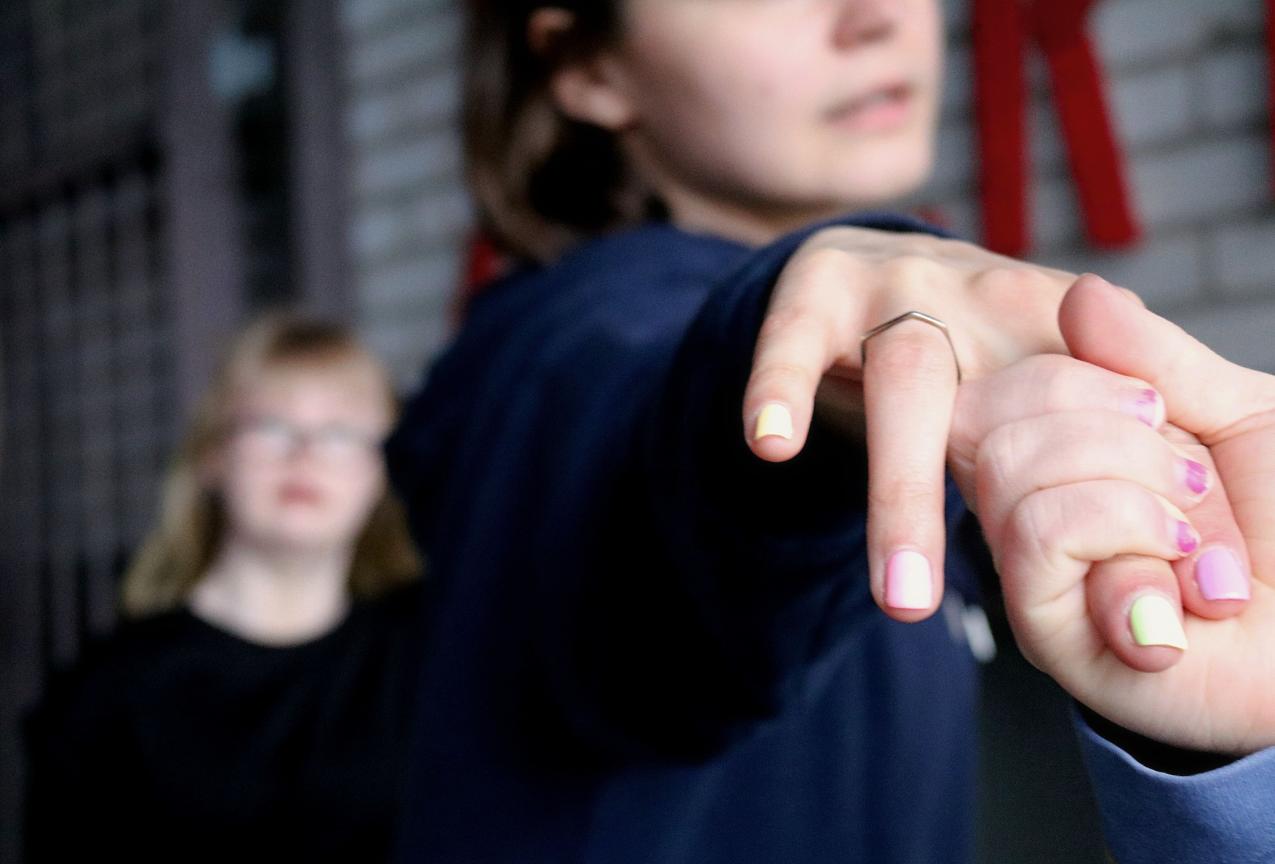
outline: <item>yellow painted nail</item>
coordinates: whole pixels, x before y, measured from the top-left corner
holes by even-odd
[[[793,424],[790,412],[785,406],[777,403],[770,403],[765,406],[760,413],[755,424],[754,440],[759,440],[765,437],[775,436],[787,439],[793,438]]]
[[[1135,642],[1141,646],[1166,646],[1185,651],[1187,647],[1187,639],[1176,609],[1164,596],[1149,594],[1138,598],[1130,609],[1129,616],[1130,626]]]

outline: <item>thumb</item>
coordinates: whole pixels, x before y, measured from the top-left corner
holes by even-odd
[[[1168,420],[1195,433],[1207,445],[1215,435],[1242,417],[1259,393],[1262,375],[1225,360],[1175,324],[1147,310],[1126,292],[1094,274],[1085,274],[1075,281],[1064,297],[1059,312],[1059,326],[1071,353],[1077,358],[1112,371],[1148,381],[1165,399]]]

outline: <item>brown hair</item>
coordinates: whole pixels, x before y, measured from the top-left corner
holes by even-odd
[[[145,542],[125,576],[122,595],[123,611],[130,616],[150,615],[178,607],[211,564],[225,533],[224,513],[216,495],[201,479],[201,467],[223,440],[240,393],[265,371],[298,370],[323,374],[348,369],[366,373],[382,392],[393,416],[398,405],[384,367],[346,328],[332,323],[279,314],[265,318],[246,329],[231,348],[209,390],[203,396],[166,475],[159,524]],[[418,577],[422,566],[409,536],[401,506],[388,490],[374,508],[356,544],[348,581],[353,596],[370,597]]]
[[[631,171],[612,132],[565,116],[555,104],[549,86],[555,68],[598,50],[620,33],[623,0],[562,0],[550,3],[527,0],[470,0],[464,82],[463,136],[468,182],[477,204],[482,225],[500,247],[517,256],[547,263],[577,242],[592,235],[663,215],[662,206]],[[543,57],[532,50],[527,41],[527,21],[536,9],[549,6],[563,8],[574,16],[573,31]]]

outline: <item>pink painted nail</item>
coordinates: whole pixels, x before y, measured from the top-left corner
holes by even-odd
[[[892,555],[887,563],[885,600],[887,605],[896,609],[919,610],[929,609],[933,601],[933,583],[931,567],[925,555],[913,550],[900,550]]]
[[[1177,527],[1177,545],[1180,551],[1184,554],[1188,554],[1196,550],[1199,544],[1199,537],[1189,523],[1178,520]]]
[[[1165,410],[1163,401],[1157,391],[1147,387],[1125,398],[1122,404],[1123,411],[1134,416],[1142,422],[1152,428],[1158,428],[1165,421]]]
[[[1209,489],[1209,471],[1203,464],[1188,458],[1184,458],[1181,463],[1184,483],[1191,492],[1196,495],[1204,495]]]
[[[1237,558],[1232,551],[1224,547],[1219,547],[1208,550],[1197,558],[1195,568],[1196,579],[1203,597],[1209,600],[1247,600],[1250,596],[1250,586]]]

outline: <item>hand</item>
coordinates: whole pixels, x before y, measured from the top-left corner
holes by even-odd
[[[869,328],[915,308],[949,324],[965,381],[975,380],[1029,355],[1066,352],[1057,325],[1057,306],[1075,276],[1007,259],[967,243],[916,234],[902,234],[855,228],[831,228],[813,235],[795,254],[779,278],[760,336],[743,406],[744,433],[756,455],[777,462],[793,458],[804,445],[814,411],[856,438],[866,437],[869,464],[868,541],[873,595],[890,616],[910,622],[929,616],[941,601],[944,536],[944,466],[950,419],[957,388],[952,350],[942,332],[924,323],[907,321],[870,340],[866,368],[860,363],[860,339]],[[885,592],[887,563],[899,549],[918,553],[894,559],[897,563],[926,561],[931,573],[920,572],[915,592],[907,591],[907,567],[894,567],[896,591]]]
[[[1137,532],[1138,521],[1151,525],[1149,511],[1140,519],[1105,497],[1084,506],[1018,521],[1018,529],[988,539],[1002,551],[997,560],[1012,628],[1027,657],[1083,703],[1123,727],[1176,746],[1239,754],[1275,745],[1275,378],[1229,363],[1168,322],[1148,312],[1096,277],[1084,277],[1068,292],[1060,311],[1061,329],[1076,357],[1149,382],[1164,396],[1169,421],[1195,435],[1210,451],[1217,480],[1214,490],[1189,515],[1203,539],[1198,549],[1176,563],[1176,574]],[[1189,646],[1177,661],[1151,674],[1128,664],[1128,637],[1115,632],[1114,620],[1125,634],[1130,600],[1147,593],[1160,596],[1182,621]],[[1242,536],[1227,538],[1230,510]],[[1085,560],[1106,558],[1118,556],[1086,568]],[[1110,533],[1105,519],[1120,523]]]

